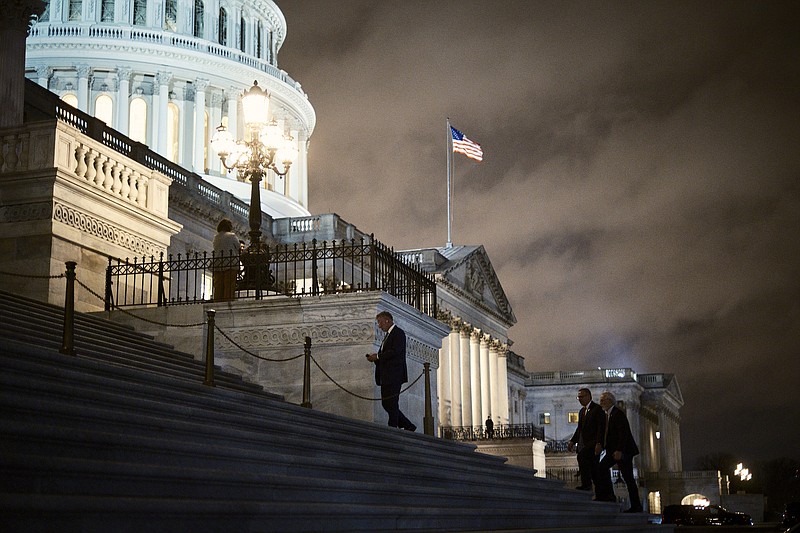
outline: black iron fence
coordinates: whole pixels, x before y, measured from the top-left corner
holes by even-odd
[[[430,316],[436,316],[436,290],[434,278],[416,265],[404,263],[391,249],[371,237],[357,240],[301,243],[261,247],[261,251],[230,254],[197,253],[186,257],[176,256],[109,260],[106,275],[105,308],[132,306],[162,306],[188,304],[213,300],[213,280],[215,272],[236,270],[236,299],[259,299],[271,296],[299,297],[363,291],[384,291]]]
[[[544,428],[532,424],[514,425],[505,425],[495,424],[490,432],[485,426],[442,426],[442,437],[449,440],[466,441],[518,438],[526,438],[544,440]]]

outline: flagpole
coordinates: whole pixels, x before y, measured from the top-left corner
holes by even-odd
[[[452,133],[448,116],[447,121],[447,242],[446,247],[451,249],[453,245],[451,237],[451,223],[452,219],[451,214],[451,191],[453,158],[452,141]]]

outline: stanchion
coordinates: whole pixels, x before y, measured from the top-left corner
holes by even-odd
[[[434,419],[432,413],[432,399],[430,377],[430,363],[426,362],[424,364],[425,386],[424,388],[425,392],[425,410],[423,422],[424,434],[434,436]]]
[[[75,356],[74,343],[74,290],[76,274],[76,267],[77,263],[73,261],[69,261],[65,263],[66,265],[66,289],[64,311],[64,317],[62,343],[60,353],[68,355]]]
[[[214,387],[214,340],[215,318],[215,310],[212,309],[207,311],[207,330],[206,351],[205,372],[204,385]]]
[[[306,335],[304,346],[304,364],[303,387],[303,397],[301,406],[307,408],[312,408],[312,405],[310,397],[310,389],[311,385],[310,374],[311,344],[311,338]]]

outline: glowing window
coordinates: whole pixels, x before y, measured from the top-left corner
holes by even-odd
[[[147,130],[147,104],[143,98],[136,97],[130,102],[129,125],[129,136],[132,140],[146,144],[147,140],[146,132]]]
[[[62,100],[66,103],[72,106],[77,108],[78,104],[78,100],[76,95],[71,93],[62,96]]]
[[[167,111],[168,115],[167,120],[167,158],[173,162],[178,162],[179,144],[179,109],[177,105],[171,102],[167,105]]]
[[[568,415],[568,422],[573,424],[577,424],[579,420],[579,413],[577,412],[569,412]]]
[[[113,113],[113,100],[108,94],[101,94],[95,101],[95,117],[103,121],[108,125],[112,125]]]
[[[540,413],[539,414],[539,425],[549,425],[551,422],[551,413],[547,412],[542,412]]]

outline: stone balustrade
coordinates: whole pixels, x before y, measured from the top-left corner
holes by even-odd
[[[83,134],[72,126],[61,121],[47,120],[0,132],[0,174],[17,174],[34,171],[39,171],[55,167],[61,176],[69,176],[83,187],[162,217],[167,217],[168,188],[173,180],[130,159],[116,151]]]

